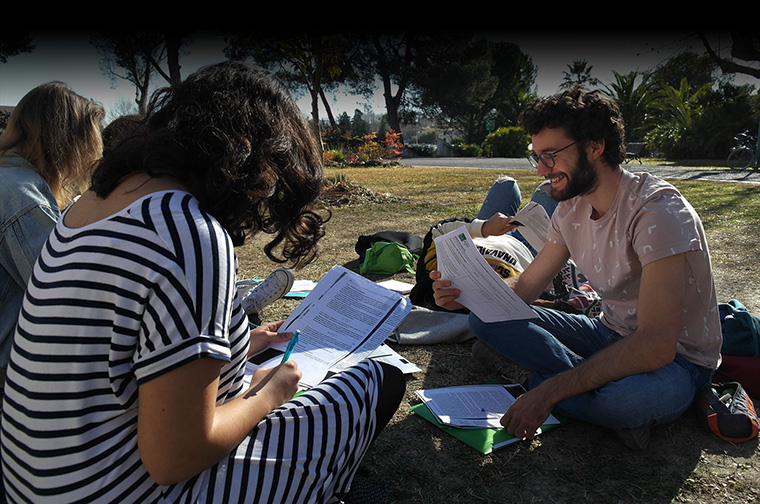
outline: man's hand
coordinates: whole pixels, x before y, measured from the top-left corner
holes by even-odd
[[[463,305],[456,301],[460,294],[458,289],[451,287],[451,282],[441,278],[441,273],[438,271],[432,271],[429,276],[433,281],[432,287],[434,292],[434,299],[436,304],[444,309],[454,311],[464,308]]]
[[[550,414],[554,404],[543,395],[540,386],[525,393],[517,398],[500,420],[501,425],[511,434],[519,438],[523,438],[532,439],[538,429],[546,420]]]

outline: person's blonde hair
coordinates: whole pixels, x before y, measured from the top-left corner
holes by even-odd
[[[102,155],[103,148],[101,134],[105,111],[101,104],[77,95],[66,83],[55,81],[35,87],[25,95],[11,113],[7,126],[0,137],[0,157],[15,153],[30,162],[47,183],[60,206],[64,207],[78,194],[86,188],[93,168]]]

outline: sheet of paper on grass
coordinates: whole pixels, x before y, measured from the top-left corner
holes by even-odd
[[[406,294],[410,293],[414,285],[410,283],[392,279],[385,280],[376,282],[380,285],[393,291],[402,294]]]
[[[309,280],[295,280],[289,292],[284,296],[287,298],[293,298],[304,297],[308,295],[308,293],[312,291],[317,283]]]
[[[378,348],[411,310],[409,299],[383,287],[341,266],[334,266],[315,286],[281,326],[280,332],[300,331],[300,341],[289,358],[296,362],[303,375],[300,383],[302,387],[309,388],[318,384],[331,372],[335,372],[350,366],[367,357]],[[284,342],[272,345],[250,358],[248,365],[250,371],[258,367],[272,367],[279,364],[288,343]]]
[[[517,229],[533,248],[537,253],[543,248],[550,224],[550,219],[545,209],[539,204],[535,202],[528,202],[512,219],[521,223]]]
[[[434,239],[438,266],[443,278],[451,281],[453,287],[459,289],[460,295],[457,301],[473,312],[484,322],[494,322],[535,318],[536,316],[532,309],[520,298],[514,292],[494,270],[478,251],[466,228],[462,226]]]

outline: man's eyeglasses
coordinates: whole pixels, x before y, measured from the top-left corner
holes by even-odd
[[[553,152],[545,152],[538,155],[535,152],[531,151],[528,156],[528,159],[534,168],[538,168],[539,163],[543,163],[546,167],[550,169],[554,167],[555,163],[555,155],[577,143],[577,141],[568,145]]]

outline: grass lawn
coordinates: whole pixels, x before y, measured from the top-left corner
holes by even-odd
[[[423,347],[393,346],[423,371],[408,378],[407,395],[393,420],[371,448],[360,471],[364,476],[387,484],[387,503],[535,502],[540,503],[569,503],[686,502],[693,503],[760,502],[760,459],[757,439],[741,444],[727,443],[701,429],[693,415],[687,414],[673,424],[653,429],[650,448],[640,453],[627,450],[611,432],[576,421],[527,442],[521,442],[484,457],[410,412],[416,389],[487,382],[498,378],[485,373],[469,356],[470,344],[446,344]],[[298,279],[319,280],[328,269],[338,263],[358,272],[358,257],[353,247],[359,235],[385,230],[406,231],[423,236],[432,224],[447,217],[474,217],[495,177],[504,173],[518,180],[525,202],[540,181],[533,172],[388,166],[381,167],[332,169],[327,173],[346,189],[344,198],[335,201],[319,259],[295,273]],[[710,246],[719,301],[739,298],[753,313],[760,314],[760,298],[757,279],[760,250],[760,185],[674,180],[675,184],[702,216]],[[239,277],[263,277],[276,266],[261,252],[267,236],[257,236],[238,249]],[[270,320],[287,317],[298,301],[280,300],[269,308],[264,317]],[[403,272],[391,277],[413,283],[413,276]],[[382,277],[369,275],[373,281]]]

